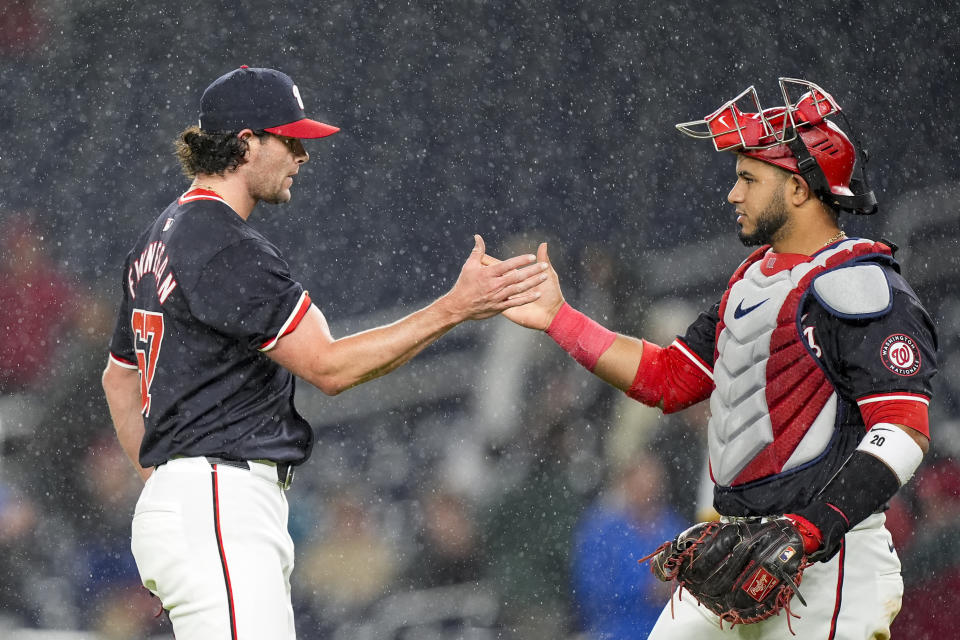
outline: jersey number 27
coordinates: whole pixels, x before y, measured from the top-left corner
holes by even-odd
[[[145,417],[149,415],[151,402],[150,389],[152,384],[161,347],[164,329],[164,319],[162,313],[147,311],[140,309],[134,309],[132,316],[132,325],[135,336],[135,348],[140,376],[141,402],[141,412]]]

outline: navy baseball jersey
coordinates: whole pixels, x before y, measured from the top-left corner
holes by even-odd
[[[697,319],[671,347],[699,368],[702,382],[689,394],[692,400],[710,397],[711,417],[708,429],[711,475],[715,482],[714,505],[721,514],[743,516],[789,513],[805,506],[830,480],[862,440],[867,429],[880,421],[907,425],[929,436],[926,411],[931,395],[930,379],[936,371],[937,336],[931,319],[902,275],[887,245],[852,238],[812,256],[777,255],[760,249],[740,267],[720,302]]]
[[[313,440],[312,429],[294,408],[294,376],[265,355],[281,337],[293,331],[311,304],[308,294],[290,275],[288,267],[277,248],[251,227],[214,192],[195,188],[174,201],[142,235],[126,259],[122,283],[123,299],[109,351],[115,364],[139,370],[145,433],[140,451],[140,464],[145,467],[156,466],[176,456],[215,456],[239,460],[267,459],[278,462],[303,462],[309,455]]]

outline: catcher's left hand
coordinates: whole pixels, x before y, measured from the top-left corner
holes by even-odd
[[[722,620],[734,624],[759,622],[786,609],[789,623],[791,598],[796,594],[801,603],[806,605],[798,589],[807,563],[801,534],[789,519],[782,517],[766,521],[705,522],[693,526],[640,561],[650,560],[652,573],[664,582],[674,580]]]

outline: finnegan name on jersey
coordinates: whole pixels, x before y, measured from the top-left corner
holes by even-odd
[[[177,286],[176,280],[171,272],[167,273],[169,262],[166,245],[161,241],[156,241],[149,244],[137,259],[132,262],[128,271],[127,280],[131,298],[136,298],[136,287],[140,280],[147,274],[153,274],[157,284],[156,288],[158,300],[162,304]]]

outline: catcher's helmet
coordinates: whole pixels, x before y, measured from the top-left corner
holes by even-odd
[[[833,98],[820,87],[808,81],[788,78],[779,78],[785,106],[762,109],[755,88],[751,86],[703,119],[675,125],[681,132],[692,137],[711,139],[718,151],[736,151],[753,158],[770,163],[802,176],[821,199],[838,208],[861,214],[873,214],[877,208],[876,198],[867,185],[863,167],[868,156],[861,150],[859,177],[853,177],[857,166],[858,154],[852,142],[840,128],[824,118],[840,112],[840,107]],[[792,84],[809,89],[794,103],[790,98],[787,87]],[[752,99],[755,111],[743,112],[737,104],[748,96]]]

